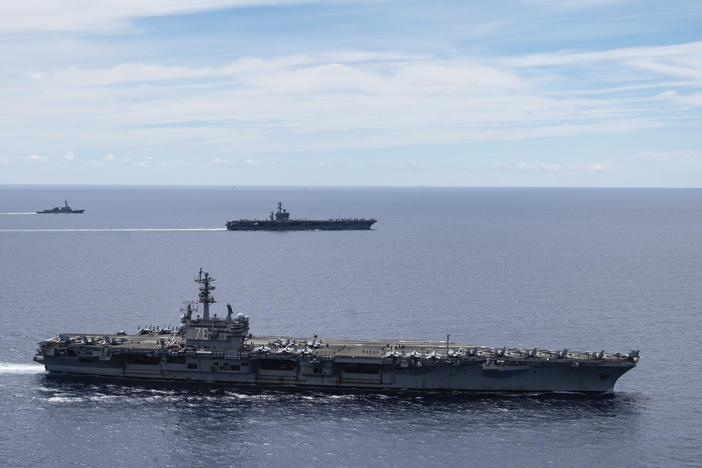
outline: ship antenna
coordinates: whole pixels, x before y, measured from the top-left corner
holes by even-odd
[[[214,290],[215,286],[210,284],[216,280],[208,275],[210,274],[204,271],[200,268],[198,275],[195,279],[195,282],[200,284],[200,289],[199,300],[203,305],[203,320],[209,320],[209,305],[216,302],[214,298],[210,293],[210,291]]]

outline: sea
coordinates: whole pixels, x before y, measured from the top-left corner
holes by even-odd
[[[72,466],[417,467],[444,466],[499,467],[653,467],[700,466],[702,458],[702,288],[702,189],[573,188],[435,188],[32,186],[0,186],[0,466]],[[136,331],[138,327],[177,325],[183,302],[196,298],[195,274],[202,267],[216,278],[215,309],[225,313],[227,303],[250,317],[253,334],[361,338],[445,339],[475,345],[623,352],[641,350],[640,364],[618,381],[613,397],[595,398],[569,395],[341,394],[307,391],[84,380],[51,376],[32,360],[37,342],[60,333]],[[280,200],[295,218],[372,217],[379,219],[371,231],[229,232],[223,227],[228,219],[266,217]],[[61,206],[65,200],[84,215],[38,215],[34,211]]]

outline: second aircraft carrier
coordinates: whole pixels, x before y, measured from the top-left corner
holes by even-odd
[[[373,218],[355,218],[319,219],[300,219],[290,218],[290,213],[282,207],[282,203],[278,202],[277,211],[270,213],[269,219],[249,219],[231,220],[226,223],[226,229],[233,231],[259,231],[263,230],[272,231],[313,230],[369,230],[377,220]]]

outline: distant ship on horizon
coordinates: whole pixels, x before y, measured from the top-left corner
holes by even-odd
[[[290,218],[290,213],[282,207],[282,202],[278,202],[277,212],[271,212],[268,219],[244,219],[228,221],[226,224],[226,228],[233,231],[244,230],[273,230],[277,231],[294,230],[370,230],[372,225],[378,221],[374,218],[346,218],[322,220],[306,219],[298,219]]]
[[[80,214],[84,213],[85,209],[77,210],[73,210],[68,204],[66,200],[64,202],[64,206],[59,208],[60,207],[55,207],[49,210],[37,211],[36,214]]]

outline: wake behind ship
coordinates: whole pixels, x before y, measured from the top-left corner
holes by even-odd
[[[448,341],[373,340],[325,339],[314,337],[255,336],[249,333],[249,317],[241,313],[235,314],[228,303],[226,317],[210,316],[210,307],[215,301],[211,293],[215,279],[201,270],[195,279],[200,288],[199,301],[182,308],[181,325],[178,329],[142,329],[134,335],[119,332],[112,334],[65,333],[41,342],[34,359],[52,373],[156,380],[213,382],[259,386],[360,390],[387,392],[408,391],[521,392],[573,392],[591,394],[608,394],[613,392],[617,379],[637,364],[640,352],[614,353],[540,349],[496,348],[455,343]]]
[[[273,230],[277,231],[296,230],[369,230],[377,220],[373,218],[368,219],[364,218],[348,218],[321,220],[303,219],[298,219],[290,218],[290,213],[282,207],[282,203],[279,201],[276,213],[271,211],[269,219],[252,219],[254,220],[245,219],[228,221],[226,224],[227,229],[232,231],[247,230]]]

